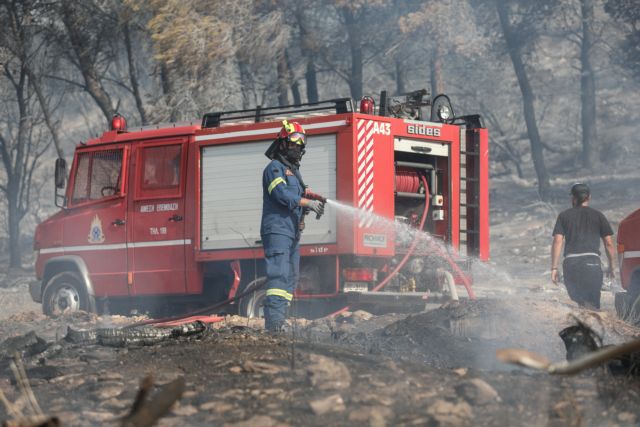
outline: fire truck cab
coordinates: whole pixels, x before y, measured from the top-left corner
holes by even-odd
[[[639,300],[640,294],[640,208],[622,220],[619,225],[617,238],[618,256],[620,267],[620,279],[624,292],[616,293],[615,300],[616,311],[621,318],[632,320],[636,322],[640,321],[640,304]]]
[[[301,239],[301,275],[295,298],[300,308],[304,302],[322,301],[337,306],[342,304],[379,305],[383,300],[401,310],[439,294],[444,282],[464,285],[472,298],[470,264],[473,259],[489,259],[488,137],[479,115],[455,117],[449,99],[444,95],[424,100],[425,90],[397,97],[381,96],[379,109],[370,97],[364,97],[357,112],[350,98],[284,107],[207,113],[201,122],[127,129],[124,117],[115,116],[108,132],[77,146],[66,184],[65,160],[56,161],[56,199],[62,209],[39,225],[35,232],[36,277],[30,289],[33,300],[42,303],[45,314],[54,315],[76,310],[120,312],[168,309],[186,311],[228,300],[224,310],[251,316],[259,315],[264,289],[264,255],[259,234],[262,205],[262,172],[269,160],[263,155],[281,127],[281,119],[297,120],[307,131],[307,151],[301,163],[302,176],[313,191],[352,209],[329,204],[320,220],[308,215]]]

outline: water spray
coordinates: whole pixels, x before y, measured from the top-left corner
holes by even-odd
[[[411,230],[415,234],[406,254],[390,273],[378,284],[372,290],[372,292],[377,292],[384,288],[398,273],[414,253],[418,245],[422,241],[426,241],[435,253],[449,264],[453,271],[461,280],[470,298],[475,300],[475,294],[467,277],[447,251],[440,248],[438,244],[427,232],[423,230],[430,205],[430,193],[425,176],[419,173],[419,177],[423,184],[425,191],[425,206],[418,227]],[[336,207],[344,209],[350,208],[355,212],[369,216],[374,216],[378,221],[391,222],[389,219],[375,216],[376,215],[345,205],[335,201],[327,201]],[[457,297],[454,285],[452,292],[453,275],[449,274],[447,282],[450,292]],[[329,315],[329,317],[333,317],[351,308],[347,306]],[[412,181],[407,183],[416,187],[415,183]],[[396,221],[392,225],[397,226]]]

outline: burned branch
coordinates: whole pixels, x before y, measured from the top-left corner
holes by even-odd
[[[183,376],[166,385],[157,393],[153,397],[149,397],[154,380],[152,376],[147,376],[142,380],[140,388],[130,413],[122,420],[121,427],[146,427],[154,425],[155,422],[169,412],[174,403],[180,399],[185,389],[185,380]]]

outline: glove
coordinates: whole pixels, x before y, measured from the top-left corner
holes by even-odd
[[[314,212],[316,213],[316,218],[319,219],[324,213],[324,205],[322,202],[315,200],[309,200],[306,206],[308,208]]]
[[[303,197],[304,197],[311,200],[317,200],[323,203],[325,203],[327,199],[323,196],[313,192],[308,188],[306,188]]]

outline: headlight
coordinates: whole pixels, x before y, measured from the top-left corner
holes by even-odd
[[[446,105],[440,105],[437,112],[439,119],[444,122],[445,121],[451,118],[451,109]]]

